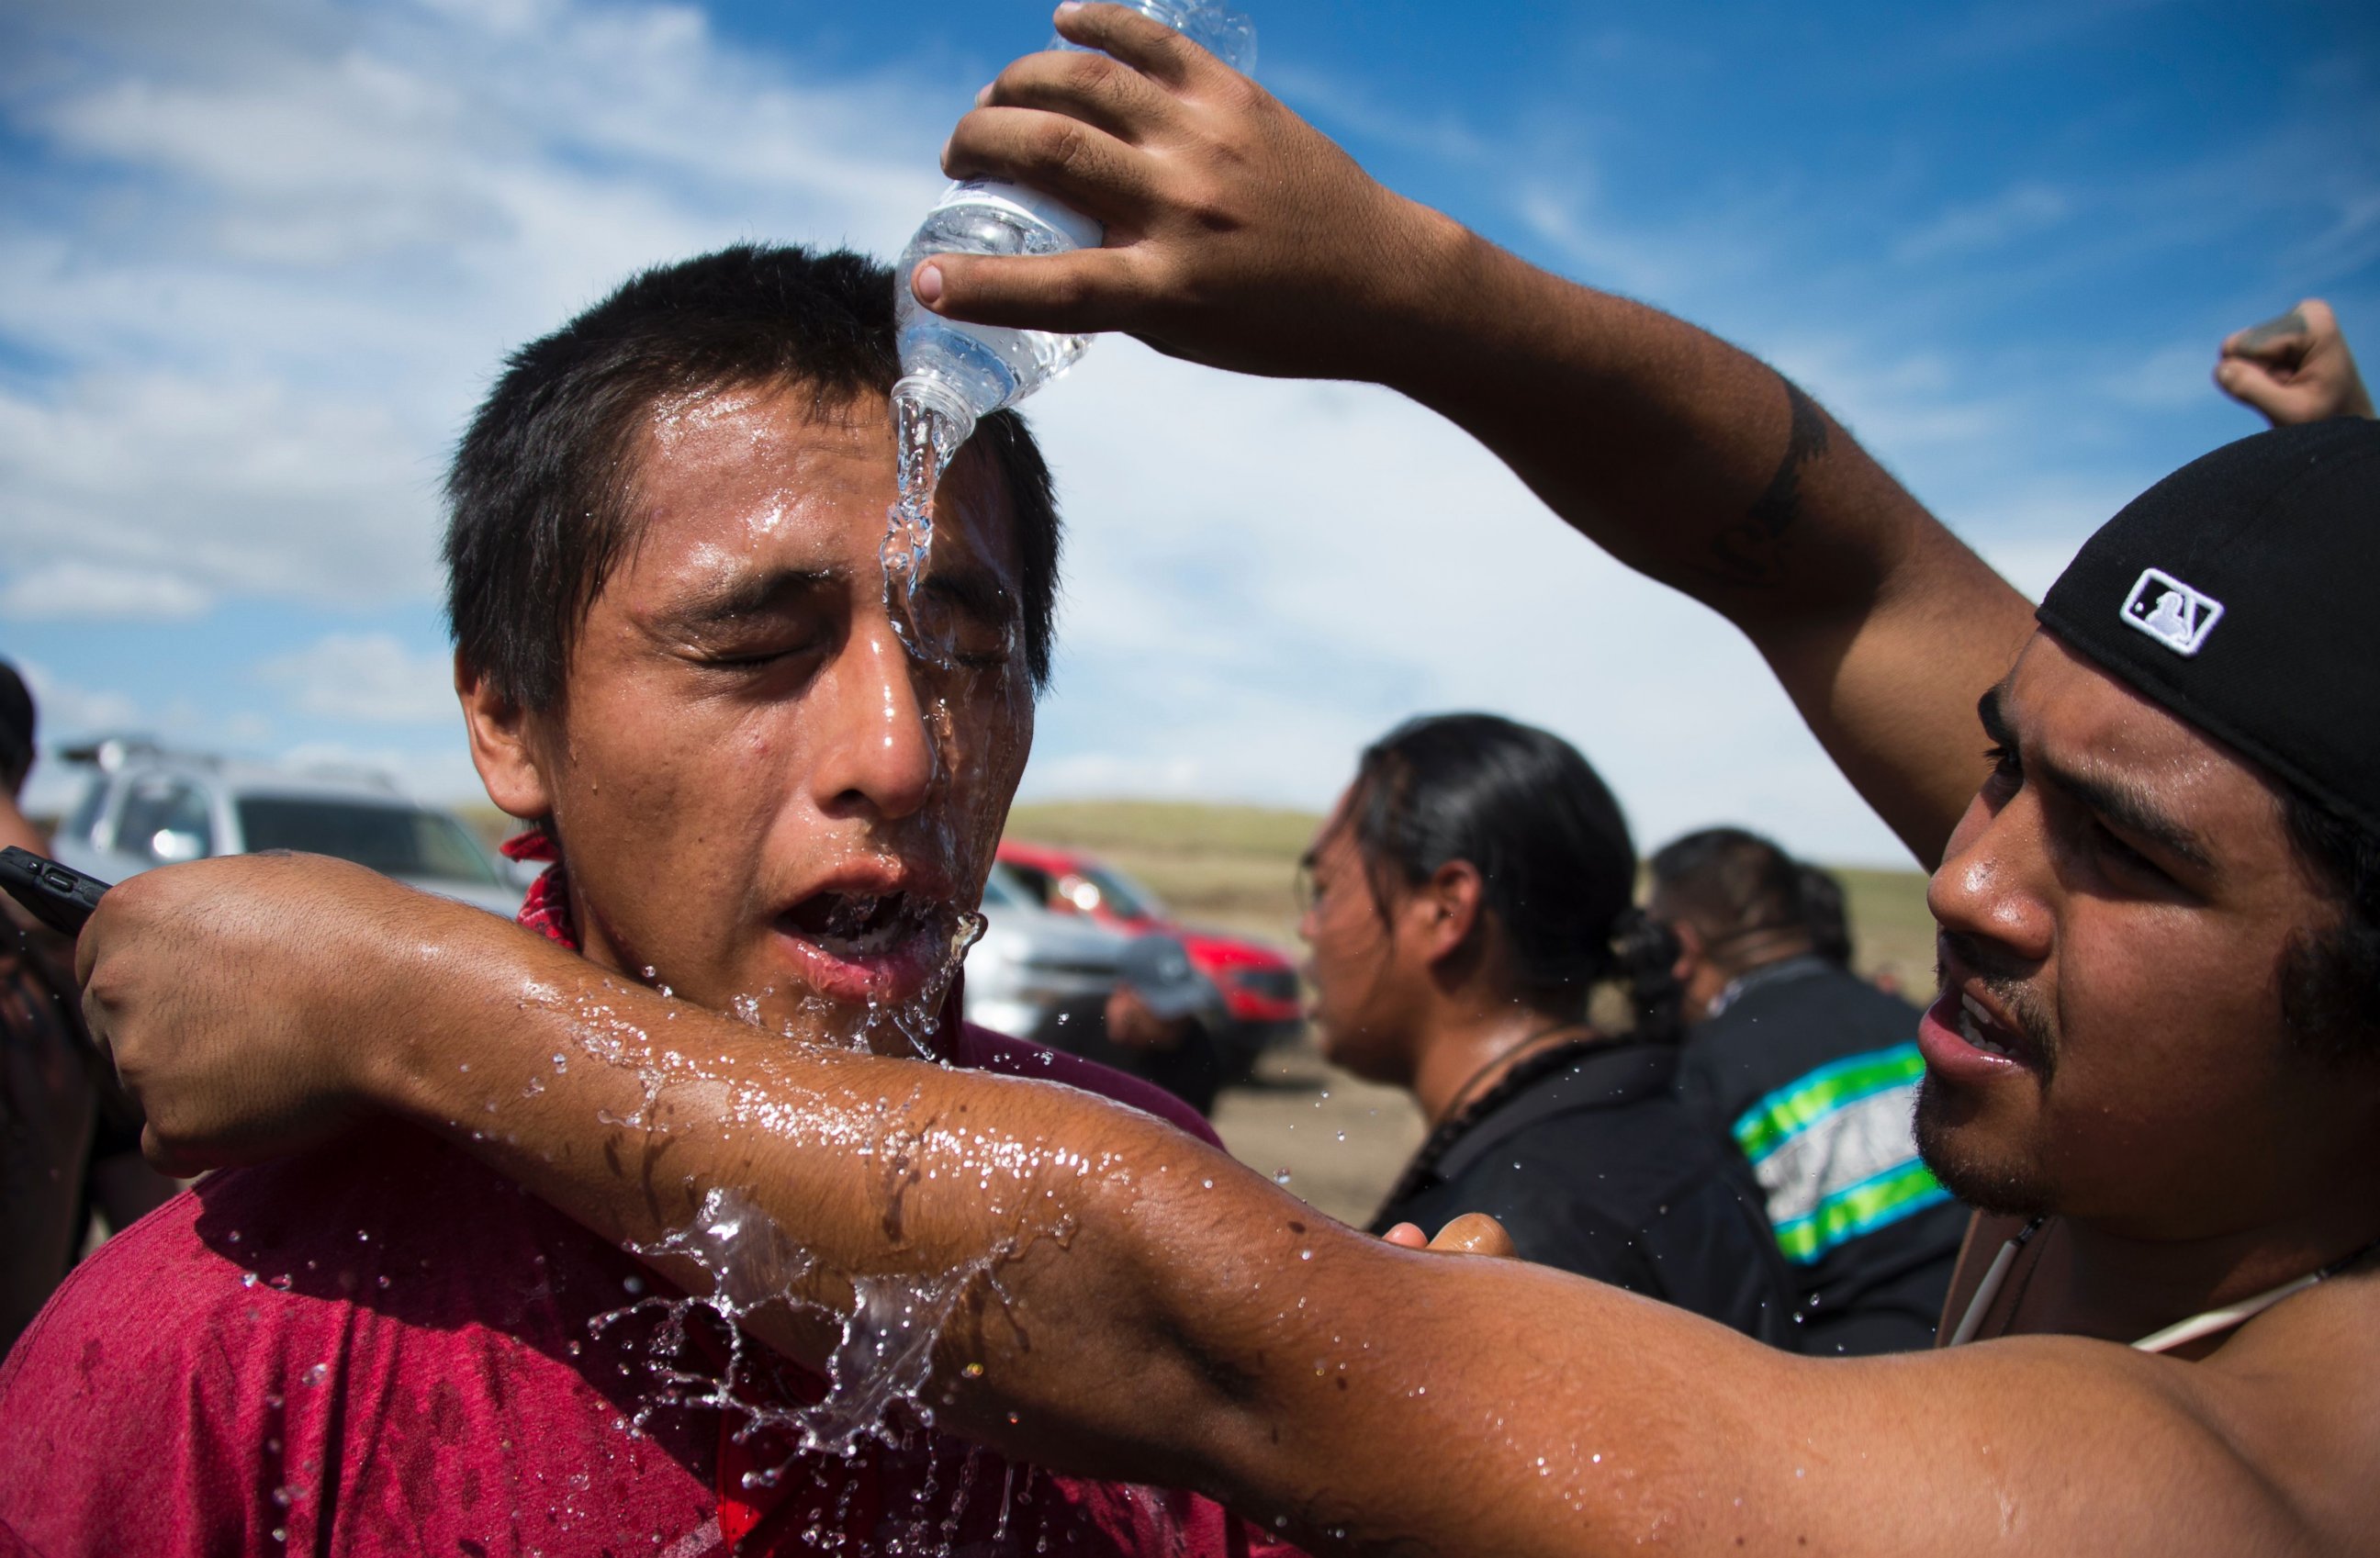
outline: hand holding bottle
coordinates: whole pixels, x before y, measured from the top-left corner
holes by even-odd
[[[1427,299],[1431,277],[1463,233],[1453,223],[1378,186],[1338,147],[1253,82],[1170,29],[1116,5],[1067,5],[1055,18],[1062,37],[1098,53],[1050,52],[1019,59],[986,89],[944,151],[944,168],[955,178],[988,176],[1029,186],[1106,224],[1105,247],[1026,258],[944,255],[924,259],[906,278],[921,304],[950,318],[1066,333],[1124,330],[1177,356],[1242,371],[1285,376],[1378,378],[1412,339],[1382,325]]]

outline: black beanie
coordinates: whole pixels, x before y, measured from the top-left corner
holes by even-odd
[[[35,749],[35,708],[28,688],[12,665],[0,660],[0,779],[16,779],[30,767]]]
[[[2270,430],[2216,450],[2158,483],[2095,532],[2043,599],[2036,617],[2066,644],[2150,700],[2258,762],[2291,786],[2373,835],[2380,836],[2380,422],[2350,418]]]

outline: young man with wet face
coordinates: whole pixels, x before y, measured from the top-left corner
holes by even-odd
[[[2366,1551],[2380,1522],[2380,626],[2366,607],[2380,495],[2380,427],[2339,422],[2261,435],[2184,469],[2102,531],[2035,614],[1822,412],[1758,362],[1669,317],[1540,272],[1383,187],[1252,82],[1118,6],[1066,6],[1057,26],[1100,54],[1038,54],[1005,70],[950,142],[948,170],[1037,182],[1106,223],[1108,247],[1053,259],[929,259],[907,280],[929,308],[996,323],[1137,332],[1184,357],[1272,375],[1367,378],[1401,388],[1482,439],[1586,537],[1718,610],[1756,644],[1847,774],[1935,875],[1944,988],[1923,1025],[1925,1141],[1946,1183],[1985,1205],[1949,1307],[1961,1346],[1877,1359],[1792,1358],[1602,1286],[1526,1264],[1407,1252],[1322,1222],[1267,1181],[1143,1117],[1056,1088],[867,1057],[801,1053],[640,991],[603,995],[640,1041],[479,1123],[493,1095],[456,1057],[525,1067],[577,1031],[569,1001],[601,990],[583,962],[331,863],[228,860],[152,872],[101,908],[79,948],[90,1000],[169,1163],[238,1162],[319,1142],[322,1102],[436,1128],[618,1239],[682,1230],[706,1187],[734,1185],[819,1255],[796,1286],[830,1304],[890,1271],[957,1267],[1005,1248],[996,1294],[941,1337],[937,1419],[1018,1453],[1110,1475],[1184,1479],[1342,1551],[1568,1555],[1658,1543],[1683,1552],[2324,1552]],[[892,1099],[926,1169],[887,1230],[871,1170],[838,1144]],[[690,1183],[605,1159],[591,1113],[637,1111],[656,1071],[673,1086],[644,1140]],[[761,1318],[773,1346],[816,1359],[820,1339]],[[1019,1203],[1067,1237],[1014,1245]]]
[[[894,490],[891,273],[856,255],[744,246],[650,272],[512,359],[457,451],[447,550],[457,681],[475,760],[496,803],[535,826],[519,851],[552,860],[523,918],[618,983],[576,1005],[582,1036],[503,1084],[511,1100],[532,1096],[606,1052],[610,1001],[626,988],[674,990],[678,1017],[730,1012],[757,1033],[1055,1079],[1137,1105],[1213,1141],[1196,1116],[1146,1084],[961,1023],[956,963],[1032,734],[1033,698],[1047,671],[1059,528],[1046,467],[1016,417],[990,417],[940,486],[932,563],[902,625],[933,639],[929,657],[909,653],[889,613],[879,554]],[[795,1435],[824,1379],[736,1355],[729,1330],[700,1316],[678,1337],[645,1270],[431,1138],[398,1129],[275,1170],[222,1176],[105,1248],[46,1311],[0,1383],[18,1438],[0,1457],[0,1522],[42,1552],[783,1552],[982,1542],[1007,1531],[1057,1552],[1272,1551],[1206,1501],[1038,1474],[896,1414],[851,1458],[804,1450]],[[601,1154],[630,1153],[658,1196],[680,1183],[667,1143],[607,1126]],[[899,1137],[864,1138],[897,1202]],[[746,1409],[656,1405],[727,1392]]]

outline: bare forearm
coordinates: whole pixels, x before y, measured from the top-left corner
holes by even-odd
[[[1783,1357],[1682,1312],[1539,1267],[1393,1249],[1329,1222],[1201,1144],[1144,1115],[1062,1088],[807,1046],[608,980],[599,969],[512,927],[339,863],[296,857],[234,858],[143,874],[107,896],[78,948],[95,1030],[147,1106],[151,1146],[170,1162],[223,1165],[319,1144],[358,1110],[391,1108],[457,1138],[591,1227],[655,1257],[697,1294],[719,1292],[756,1335],[815,1363],[856,1288],[975,1278],[948,1316],[925,1394],[950,1424],[1052,1468],[1202,1489],[1318,1546],[1402,1552],[1612,1552],[1657,1536],[1681,1551],[1939,1552],[2003,1526],[2014,1497],[2032,1547],[2082,1552],[2252,1534],[2270,1496],[2240,1466],[2240,1416],[2215,1434],[2197,1425],[2192,1398],[2223,1364],[2182,1365],[2094,1343],[1999,1343],[1924,1359],[1823,1364]],[[2086,1490],[2143,1464],[2187,1498],[2099,1500]],[[2122,1465],[2093,1462],[2102,1445],[2123,1445]]]
[[[815,1367],[833,1336],[800,1306],[847,1310],[856,1284],[990,1270],[944,1334],[933,1390],[943,1421],[1042,1463],[1075,1472],[1196,1487],[1328,1546],[1334,1529],[1366,1547],[1421,1533],[1490,1532],[1498,1552],[1574,1551],[1574,1509],[1479,1526],[1478,1480],[1518,1480],[1515,1467],[1567,1455],[1585,1419],[1563,1402],[1481,1431],[1482,1402],[1504,1398],[1505,1328],[1538,1313],[1548,1326],[1633,1327],[1674,1313],[1531,1267],[1393,1250],[1326,1220],[1235,1164],[1154,1119],[1070,1090],[799,1045],[616,981],[578,959],[459,917],[385,987],[416,994],[355,1004],[348,1038],[383,1054],[363,1089],[377,1103],[454,1138],[608,1238],[644,1251],[678,1245],[731,1195],[744,1250],[779,1250],[756,1272],[662,1253],[655,1262],[693,1293],[768,1288],[794,1301],[753,1308],[745,1322],[761,1338]],[[1600,1433],[1618,1450],[1658,1439],[1621,1382]],[[1740,1349],[1759,1372],[1767,1354],[1689,1321],[1689,1348]],[[783,1246],[751,1237],[754,1212],[783,1234]],[[1532,1547],[1530,1524],[1562,1539]]]

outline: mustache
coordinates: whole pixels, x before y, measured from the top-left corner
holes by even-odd
[[[2029,982],[2037,966],[2030,960],[2013,957],[1997,944],[1963,933],[1937,928],[1937,994],[1948,991],[1948,966],[1955,961],[1966,974],[1972,975],[2009,1014],[2038,1057],[2045,1077],[2055,1069],[2061,1041],[2051,1008]]]

